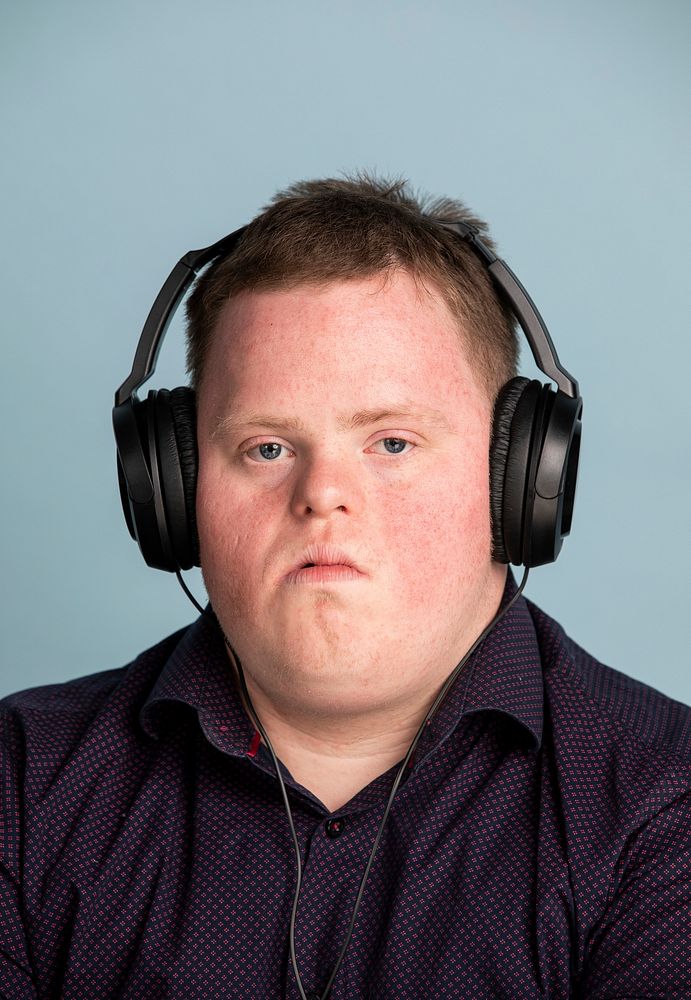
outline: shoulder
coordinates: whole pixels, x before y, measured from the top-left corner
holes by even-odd
[[[72,752],[89,730],[98,725],[116,730],[127,726],[140,702],[144,700],[160,672],[185,630],[181,630],[148,649],[126,666],[94,673],[59,683],[52,683],[18,691],[0,700],[0,731],[2,742],[0,749],[10,750],[15,759],[35,753],[39,755],[46,770],[50,771],[51,758],[57,763]]]
[[[614,668],[604,665],[564,633],[560,626],[532,604],[530,608],[540,651],[544,693],[544,738],[542,748],[541,786],[546,804],[539,815],[554,815],[563,847],[569,890],[573,895],[573,915],[581,942],[580,996],[682,996],[678,991],[686,981],[689,908],[688,853],[691,828],[691,708]]]
[[[580,829],[601,821],[624,837],[645,825],[652,817],[669,808],[684,810],[691,778],[691,709],[654,688],[598,661],[569,637],[557,623],[534,605],[529,604],[541,655],[544,692],[543,750],[559,788],[563,810]]]
[[[55,845],[59,844],[58,829],[96,797],[96,788],[109,788],[109,793],[146,765],[148,751],[146,739],[138,723],[139,712],[183,632],[168,637],[124,667],[98,672],[61,683],[44,685],[19,691],[0,700],[0,772],[3,778],[0,799],[0,828],[4,833],[0,847],[0,865],[17,883],[21,880],[23,843],[35,843],[44,830],[51,830]]]
[[[528,602],[541,653],[546,695],[553,703],[559,699],[565,717],[570,709],[581,717],[590,717],[594,726],[599,722],[607,729],[620,734],[630,745],[644,749],[664,751],[679,758],[680,762],[691,763],[691,708],[649,685],[599,661],[565,633],[562,627],[532,603]]]

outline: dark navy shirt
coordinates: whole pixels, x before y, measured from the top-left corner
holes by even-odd
[[[334,1000],[432,998],[690,997],[691,993],[691,912],[689,710],[658,692],[595,662],[535,607],[521,598],[473,656],[425,734],[394,804],[371,872],[349,950],[332,990]],[[288,931],[296,867],[288,826],[271,762],[238,699],[221,637],[211,617],[206,617],[148,651],[127,667],[15,694],[1,702],[3,731],[2,855],[0,861],[0,995],[8,999],[292,998],[299,996],[289,960]],[[295,933],[298,963],[306,990],[317,991],[326,983],[345,935],[359,883],[396,768],[376,779],[334,814],[285,773],[305,870]]]

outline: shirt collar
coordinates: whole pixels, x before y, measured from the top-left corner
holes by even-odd
[[[418,760],[450,735],[464,716],[484,712],[501,713],[515,720],[529,735],[532,748],[536,750],[541,746],[543,723],[543,683],[540,653],[532,617],[526,599],[520,597],[469,659],[435,716],[416,754]],[[212,614],[204,614],[188,629],[164,666],[140,713],[140,722],[147,734],[155,739],[159,737],[165,714],[164,705],[177,702],[196,708],[204,734],[219,748],[235,756],[255,756],[258,744],[257,733],[242,704],[220,630]],[[517,588],[513,576],[509,571],[501,606],[505,606],[515,594]]]
[[[418,761],[453,732],[463,717],[481,713],[499,713],[514,720],[527,734],[531,749],[538,750],[542,743],[544,694],[541,656],[536,633],[528,602],[521,595],[504,615],[469,659],[434,717],[416,753]],[[518,586],[509,570],[500,608],[505,607],[515,596]]]
[[[258,744],[254,726],[245,711],[237,691],[233,670],[225,648],[224,639],[213,615],[210,611],[202,615],[189,627],[165,664],[139,715],[141,725],[150,738],[159,739],[168,713],[166,707],[178,702],[197,710],[200,724],[207,738],[222,750],[235,756],[255,756]]]

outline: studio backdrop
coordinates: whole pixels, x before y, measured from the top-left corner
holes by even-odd
[[[248,221],[278,189],[295,180],[364,169],[407,178],[420,190],[459,198],[488,220],[500,250],[536,300],[567,368],[578,376],[584,401],[581,465],[572,530],[557,563],[533,570],[527,593],[595,656],[683,701],[691,701],[687,646],[691,442],[688,398],[691,138],[691,6],[678,0],[586,0],[578,5],[529,0],[322,3],[317,0],[183,3],[28,0],[2,4],[0,115],[6,150],[0,162],[2,187],[3,531],[2,667],[0,694],[122,666],[144,648],[190,621],[194,614],[172,575],[147,568],[125,528],[118,495],[111,417],[114,390],[126,376],[149,305],[173,263],[190,247],[203,247]],[[185,384],[183,330],[178,313],[151,386]],[[202,576],[191,570],[187,584],[204,601]],[[533,377],[536,370],[524,346],[521,372]]]

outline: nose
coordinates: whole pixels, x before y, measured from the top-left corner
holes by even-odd
[[[363,494],[362,471],[356,462],[347,460],[343,455],[328,455],[320,454],[304,458],[298,471],[291,502],[291,510],[298,517],[309,516],[327,518],[335,511],[356,514],[361,511],[363,503]]]

